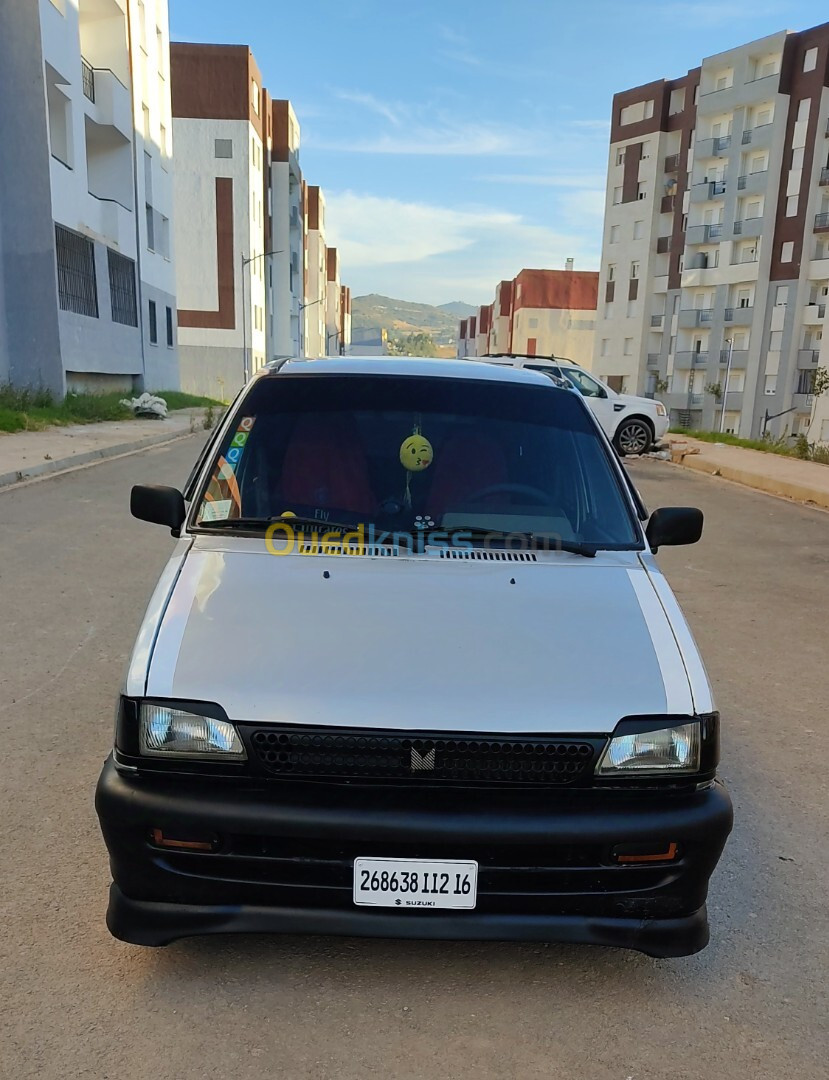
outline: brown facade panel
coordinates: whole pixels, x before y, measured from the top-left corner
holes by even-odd
[[[339,273],[338,258],[338,252],[336,247],[327,247],[326,253],[327,281],[336,281]]]
[[[798,277],[804,254],[804,244],[810,243],[812,229],[807,221],[808,197],[818,131],[819,106],[823,88],[829,84],[829,22],[800,33],[789,35],[785,42],[780,77],[780,92],[790,94],[782,168],[771,254],[770,280],[784,280]],[[797,212],[794,216],[787,216],[787,185],[785,179],[791,166],[793,133],[801,100],[811,99],[804,152]],[[803,70],[805,53],[812,48],[818,49],[816,68],[807,72]],[[782,246],[788,242],[793,244],[792,261],[781,262]]]
[[[633,278],[629,280],[628,301],[634,301],[638,298],[639,278]]]
[[[307,226],[309,230],[319,230],[320,189],[319,186],[308,185],[307,190],[307,216],[308,222]]]
[[[637,200],[639,184],[639,169],[642,158],[643,147],[642,143],[634,143],[626,146],[624,153],[622,196],[622,203],[629,203]]]
[[[172,42],[170,48],[170,65],[172,112],[173,117],[204,119],[246,119],[250,116],[249,49],[245,46],[223,46]]]
[[[216,258],[218,285],[218,310],[178,309],[178,324],[182,327],[213,329],[235,329],[235,305],[233,195],[233,182],[231,178],[217,177],[215,181],[216,213]]]
[[[614,143],[623,140],[645,136],[663,128],[663,123],[667,110],[666,97],[668,85],[665,80],[658,80],[617,94],[613,97],[610,141]],[[621,123],[621,114],[624,109],[641,101],[645,102],[650,100],[654,101],[653,116],[627,125]]]
[[[691,142],[692,133],[696,126],[696,118],[697,110],[695,102],[701,77],[701,68],[690,70],[686,77],[673,83],[674,88],[682,87],[685,91],[685,103],[683,111],[669,118],[669,130],[680,132],[680,147],[678,153],[679,160],[671,207],[673,215],[669,246],[670,251],[683,252],[685,244],[685,232],[683,210],[684,195],[688,185],[688,158]],[[679,269],[679,257],[669,259],[668,289],[678,289],[681,285],[681,273]]]
[[[272,156],[274,161],[287,162],[289,158],[290,123],[289,118],[290,103],[286,100],[273,100],[272,105]]]
[[[569,310],[597,310],[599,272],[583,271],[524,269],[514,278],[514,309],[525,308],[539,308]]]

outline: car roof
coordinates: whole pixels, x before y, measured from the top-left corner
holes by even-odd
[[[547,387],[551,386],[551,380],[540,372],[507,366],[469,360],[455,360],[439,358],[419,358],[376,356],[348,356],[325,358],[292,358],[273,361],[260,370],[259,376],[287,374],[320,375],[389,375],[422,376],[541,385]]]

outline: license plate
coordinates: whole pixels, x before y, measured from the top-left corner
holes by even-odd
[[[358,858],[354,862],[353,901],[358,905],[404,908],[449,909],[474,909],[476,902],[478,865],[476,861]]]

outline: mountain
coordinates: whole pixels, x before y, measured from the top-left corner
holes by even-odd
[[[375,293],[352,298],[352,320],[354,328],[383,327],[393,338],[404,337],[412,333],[429,333],[438,345],[454,346],[457,336],[459,318],[478,309],[460,302],[455,302],[441,306],[416,303],[387,297]],[[462,309],[461,315],[456,309]]]
[[[478,309],[474,306],[461,301],[455,301],[445,304],[439,306],[439,310],[446,312],[455,316],[459,319],[465,318],[471,315],[476,314]]]

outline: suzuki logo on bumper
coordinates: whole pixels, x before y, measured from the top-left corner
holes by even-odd
[[[411,771],[414,772],[434,769],[436,761],[436,750],[433,748],[422,755],[416,748],[411,748],[410,753],[410,763]]]

